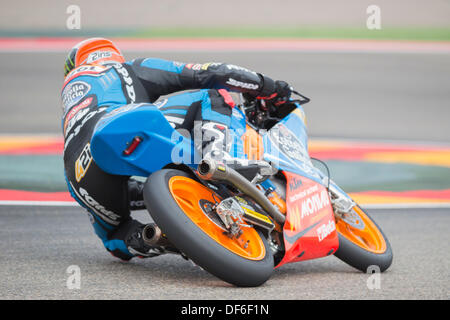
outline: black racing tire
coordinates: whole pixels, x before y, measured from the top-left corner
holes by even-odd
[[[260,231],[258,231],[265,248],[265,256],[260,260],[250,260],[236,254],[219,244],[199,228],[184,212],[177,203],[169,189],[169,178],[176,176],[181,176],[193,179],[190,175],[182,171],[174,169],[162,169],[150,175],[144,186],[144,200],[147,208],[152,217],[167,237],[179,250],[200,267],[222,280],[239,287],[253,287],[262,285],[269,279],[274,269],[273,255],[265,238]]]
[[[377,270],[372,267],[378,267],[380,272],[384,272],[391,266],[393,259],[393,253],[392,248],[386,236],[382,230],[370,216],[367,212],[365,212],[362,208],[358,207],[374,225],[378,230],[380,234],[384,239],[386,246],[384,252],[376,253],[367,250],[349,240],[342,234],[338,230],[339,247],[334,255],[341,260],[351,266],[365,273]]]

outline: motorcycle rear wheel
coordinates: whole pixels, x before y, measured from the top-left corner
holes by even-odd
[[[243,233],[239,238],[227,236],[224,228],[216,221],[210,217],[202,206],[209,203],[213,204],[220,200],[219,196],[185,172],[174,169],[163,169],[152,174],[147,180],[144,187],[144,201],[152,217],[168,238],[175,246],[195,263],[217,277],[236,286],[247,287],[252,287],[261,285],[269,279],[274,269],[273,255],[265,238],[260,231],[250,227],[242,227]]]
[[[357,205],[352,210],[351,217],[347,219],[338,219],[336,223],[336,228],[338,233],[339,243],[339,247],[335,254],[336,257],[360,271],[366,272],[377,269],[370,269],[377,266],[380,272],[387,270],[392,263],[393,258],[393,254],[391,246],[387,238],[381,229],[369,215]]]

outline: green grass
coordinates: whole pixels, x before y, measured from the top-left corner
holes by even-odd
[[[67,191],[67,186],[65,182],[62,155],[0,155],[0,189],[10,189],[31,191],[50,192]]]
[[[435,166],[426,166],[411,164],[343,161],[330,160],[326,162],[329,167],[332,179],[344,190],[348,192],[357,192],[374,190],[395,191],[431,189],[432,190],[450,189],[450,168]],[[67,191],[67,186],[65,182],[62,155],[0,155],[0,189],[11,189],[46,192]]]
[[[329,167],[331,175],[331,179],[337,183],[341,188],[347,192],[357,192],[377,190],[386,191],[430,190],[441,190],[450,188],[450,168],[437,166],[425,166],[416,164],[398,163],[390,163],[339,161],[331,160],[326,162]]]
[[[186,28],[180,29],[172,28],[168,29],[158,28],[148,29],[129,32],[123,35],[138,38],[295,38],[318,39],[372,39],[395,40],[422,40],[445,41],[450,41],[450,28],[434,28],[430,29],[416,28],[384,28],[380,30],[374,30],[350,28],[338,28],[297,27],[293,28]]]
[[[134,29],[118,29],[92,30],[88,29],[72,30],[0,30],[0,37],[90,37],[94,36],[113,37],[150,38],[233,38],[251,38],[262,39],[266,38],[293,39],[361,39],[384,40],[410,40],[433,41],[450,41],[450,28],[393,28],[385,27],[380,30],[369,30],[365,28],[351,28],[331,27],[284,27],[272,28],[264,27],[260,28],[256,27],[217,27],[203,28],[199,27],[177,28],[153,28],[133,30]]]

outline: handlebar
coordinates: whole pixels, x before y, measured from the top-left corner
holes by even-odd
[[[249,123],[258,128],[265,129],[269,129],[278,122],[285,117],[297,107],[297,105],[303,105],[311,101],[309,98],[299,93],[291,87],[291,97],[286,101],[279,105],[280,100],[266,100],[258,99],[255,97],[243,94],[244,102],[243,106]],[[295,95],[299,97],[298,99],[293,99],[292,95]]]

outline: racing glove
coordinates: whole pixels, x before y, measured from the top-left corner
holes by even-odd
[[[270,101],[275,105],[278,106],[283,104],[289,100],[292,90],[291,86],[287,82],[280,80],[275,81],[268,77],[261,75],[263,79],[263,84],[262,89],[257,97],[259,99]]]

